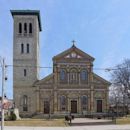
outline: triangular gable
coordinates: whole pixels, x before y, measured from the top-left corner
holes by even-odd
[[[105,84],[110,85],[112,84],[108,81],[104,79],[98,75],[94,73],[93,74],[93,79],[95,83],[102,83]]]
[[[42,79],[38,81],[35,85],[50,84],[54,83],[53,82],[53,74],[51,74]]]
[[[65,58],[63,59],[75,58],[82,59],[83,58],[91,60],[89,61],[94,61],[94,58],[89,55],[78,48],[74,45],[72,47],[55,56],[54,55],[53,60],[59,59],[63,58],[61,59]]]

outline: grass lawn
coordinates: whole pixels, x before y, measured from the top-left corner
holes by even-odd
[[[116,124],[130,124],[130,116],[126,117],[123,117],[116,120]]]
[[[22,120],[12,121],[5,121],[5,126],[57,126],[61,127],[59,126],[64,127],[68,125],[64,120],[65,119],[47,119],[49,120],[45,119],[20,119]]]

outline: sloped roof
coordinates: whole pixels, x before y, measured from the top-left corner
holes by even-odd
[[[76,52],[89,59],[90,60],[94,61],[95,59],[91,56],[88,54],[84,52],[78,48],[73,44],[71,48],[68,49],[57,55],[53,57],[53,61],[54,60],[61,58],[70,53],[74,51],[75,52]]]
[[[93,74],[94,80],[96,80],[102,83],[106,84],[111,85],[111,83],[105,79],[94,73]]]
[[[53,73],[40,80],[35,83],[34,86],[45,84],[53,84],[53,75],[54,77]],[[98,75],[94,73],[93,72],[94,83],[99,84],[97,83],[102,84],[107,84],[109,87],[111,84],[111,83]]]
[[[53,82],[53,73],[40,80],[35,83],[35,85],[48,84]]]

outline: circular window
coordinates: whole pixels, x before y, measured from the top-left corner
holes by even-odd
[[[74,59],[76,57],[76,53],[74,52],[72,52],[71,55]]]

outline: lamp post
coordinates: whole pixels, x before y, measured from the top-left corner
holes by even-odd
[[[4,130],[4,91],[5,77],[5,62],[4,58],[1,58],[0,56],[0,60],[2,71],[2,96],[1,109],[1,119],[2,117],[1,122],[1,130]]]

